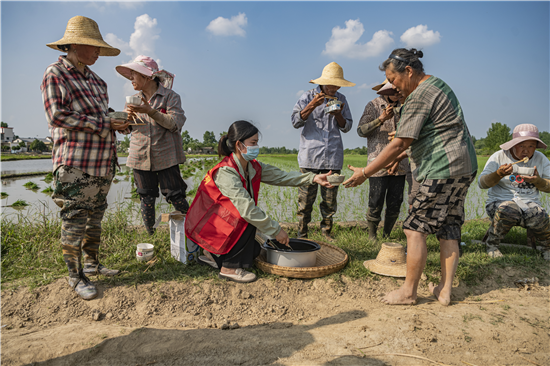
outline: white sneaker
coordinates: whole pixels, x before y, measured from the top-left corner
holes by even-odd
[[[488,245],[487,243],[486,247],[486,251],[489,257],[494,258],[504,257],[503,256],[498,247],[493,245]]]
[[[247,271],[241,268],[237,268],[239,269],[236,269],[235,274],[225,274],[220,272],[218,276],[221,279],[229,280],[240,283],[247,283],[255,281],[257,278],[255,274]]]

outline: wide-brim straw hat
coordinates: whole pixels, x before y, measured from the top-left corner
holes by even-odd
[[[384,85],[388,83],[388,81],[386,78],[383,82],[373,87],[372,90],[379,91]]]
[[[391,96],[397,94],[398,92],[391,83],[387,82],[383,87],[378,90],[377,94],[382,95]]]
[[[365,261],[363,265],[372,272],[382,275],[396,277],[406,277],[406,258],[405,249],[401,244],[395,243],[382,243],[381,249],[376,258],[377,259]]]
[[[313,80],[308,81],[313,84],[324,85],[332,85],[342,87],[351,87],[356,85],[356,84],[346,80],[344,76],[342,67],[338,63],[332,62],[325,66],[323,70],[322,75],[320,78]]]
[[[120,54],[120,50],[111,46],[104,41],[99,30],[97,23],[93,20],[89,18],[81,16],[75,16],[68,21],[66,29],[63,38],[56,42],[47,44],[47,46],[53,49],[66,52],[58,47],[60,45],[72,45],[70,44],[86,45],[100,47],[100,56],[116,56]]]
[[[514,128],[512,138],[513,139],[499,146],[503,150],[509,150],[516,145],[524,141],[531,140],[537,140],[537,148],[546,149],[547,145],[539,138],[539,133],[538,129],[535,125],[531,124],[520,124]]]

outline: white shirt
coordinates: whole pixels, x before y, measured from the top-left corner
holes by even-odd
[[[488,197],[487,204],[497,201],[516,201],[520,200],[525,203],[533,202],[541,206],[540,196],[540,192],[533,184],[525,182],[519,184],[515,182],[510,181],[510,174],[501,179],[499,183],[488,189]],[[501,165],[515,163],[517,160],[513,158],[510,151],[500,150],[493,154],[487,162],[484,169],[480,175],[480,177],[497,171]],[[535,151],[533,157],[526,163],[518,163],[517,165],[521,167],[537,167],[538,175],[545,179],[550,179],[550,162],[546,156],[539,151]],[[478,185],[482,188],[478,179]]]

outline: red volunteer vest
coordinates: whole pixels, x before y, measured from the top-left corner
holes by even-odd
[[[195,197],[187,213],[185,223],[185,233],[187,237],[209,252],[220,255],[228,253],[240,238],[248,224],[241,216],[228,197],[223,195],[214,182],[213,177],[219,168],[227,166],[239,171],[238,167],[232,155],[226,157],[206,174],[198,189]],[[250,163],[257,173],[251,181],[255,204],[257,201],[261,179],[261,165],[254,159]],[[239,173],[243,187],[247,189],[246,179]]]

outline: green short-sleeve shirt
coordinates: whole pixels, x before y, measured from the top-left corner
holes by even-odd
[[[432,76],[421,83],[407,98],[401,110],[401,116],[395,137],[415,139],[411,145],[411,157],[416,168],[413,172],[415,179],[420,182],[426,179],[444,179],[471,174],[477,170],[477,160],[473,143],[464,119],[464,115],[457,97],[448,85],[440,79]]]

